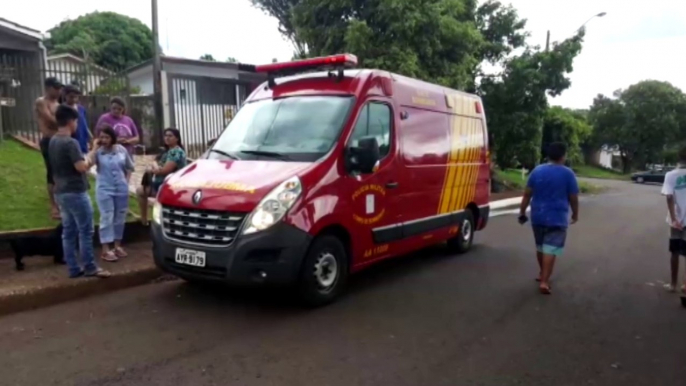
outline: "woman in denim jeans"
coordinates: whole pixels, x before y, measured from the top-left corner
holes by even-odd
[[[131,174],[134,170],[134,166],[128,151],[122,146],[117,143],[117,134],[110,126],[100,127],[94,159],[94,163],[97,167],[96,199],[100,214],[100,225],[99,232],[102,249],[102,259],[109,262],[115,262],[120,258],[126,257],[127,254],[121,245],[128,208],[129,193],[128,186]],[[113,242],[114,248],[109,247]]]

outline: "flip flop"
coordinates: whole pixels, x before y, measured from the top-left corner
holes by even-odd
[[[118,247],[114,249],[114,255],[120,258],[123,258],[128,256],[128,254],[123,248],[119,247]]]
[[[107,278],[111,277],[111,273],[101,268],[99,268],[95,271],[90,273],[85,273],[85,276],[88,277]]]
[[[541,282],[541,279],[540,278],[536,278],[535,281],[539,283]],[[552,284],[549,284],[549,288],[552,289]]]
[[[552,294],[550,286],[545,286],[541,285],[540,287],[539,285],[539,290],[541,294],[547,295],[551,295]]]
[[[104,253],[101,256],[102,260],[106,261],[107,262],[116,262],[119,260],[115,253],[112,251],[108,251],[110,252]]]

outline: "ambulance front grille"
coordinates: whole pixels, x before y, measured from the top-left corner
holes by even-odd
[[[230,245],[236,237],[246,214],[242,213],[233,213],[220,211],[163,206],[162,211],[162,222],[164,233],[167,238],[187,243],[217,247]]]

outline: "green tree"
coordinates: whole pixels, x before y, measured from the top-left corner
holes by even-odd
[[[492,139],[491,146],[495,154],[497,164],[503,168],[512,167],[517,160],[530,168],[539,161],[542,137],[542,130],[548,106],[547,95],[554,96],[559,95],[572,84],[566,75],[572,71],[573,60],[580,52],[584,31],[580,31],[577,35],[559,44],[554,45],[549,52],[541,51],[534,47],[527,48],[521,55],[510,57],[503,61],[503,72],[497,76],[487,76],[482,79],[479,91],[484,101]]]
[[[277,19],[282,33],[303,48],[294,57],[329,55],[334,53],[349,52],[356,54],[362,67],[380,68],[453,88],[481,94],[484,99],[497,162],[502,166],[510,166],[516,157],[520,162],[535,163],[540,153],[543,120],[548,106],[546,95],[558,95],[571,85],[566,75],[572,71],[572,62],[581,49],[583,31],[545,52],[535,47],[526,46],[525,20],[520,19],[515,9],[494,0],[488,0],[480,4],[476,0],[253,0],[255,5]],[[495,75],[486,73],[484,64],[503,70]],[[520,50],[524,51],[519,55],[514,54]]]
[[[584,160],[581,144],[585,142],[591,135],[592,129],[586,119],[572,111],[559,107],[551,107],[546,112],[544,119],[542,135],[542,156],[545,156],[545,150],[550,143],[557,142],[562,142],[568,145],[568,159],[573,165],[578,164],[582,164]]]
[[[152,34],[149,28],[137,19],[111,12],[94,12],[74,19],[61,22],[60,24],[49,30],[50,38],[46,40],[45,44],[50,53],[70,53],[91,61],[105,68],[116,70],[121,70],[140,63],[152,58],[153,52]]]
[[[686,106],[686,95],[679,89],[667,82],[649,80],[637,83],[624,90],[617,91],[612,98],[601,95],[595,98],[589,113],[589,118],[594,127],[594,141],[602,145],[616,146],[620,152],[625,172],[629,172],[631,168],[642,168],[648,163],[662,162],[665,157],[665,150],[674,143],[683,141]]]
[[[206,61],[216,62],[216,59],[212,56],[214,55],[208,54],[204,54],[198,59]]]
[[[226,60],[227,63],[238,63],[238,60],[236,58],[232,57],[228,57]]]
[[[293,9],[301,0],[251,0],[253,5],[267,14],[277,19],[279,23],[279,32],[292,42],[295,48],[295,53],[294,58],[304,58],[307,54],[307,50],[306,45],[297,35],[295,27],[292,21]]]

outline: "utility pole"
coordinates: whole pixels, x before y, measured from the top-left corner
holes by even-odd
[[[547,33],[545,48],[546,53],[547,52],[549,51],[550,37],[550,30],[548,30]]]
[[[154,146],[161,145],[162,133],[164,124],[162,98],[161,71],[161,63],[159,39],[158,12],[157,0],[151,0],[152,4],[152,20],[153,54],[153,73],[154,95],[153,100],[155,117]]]

